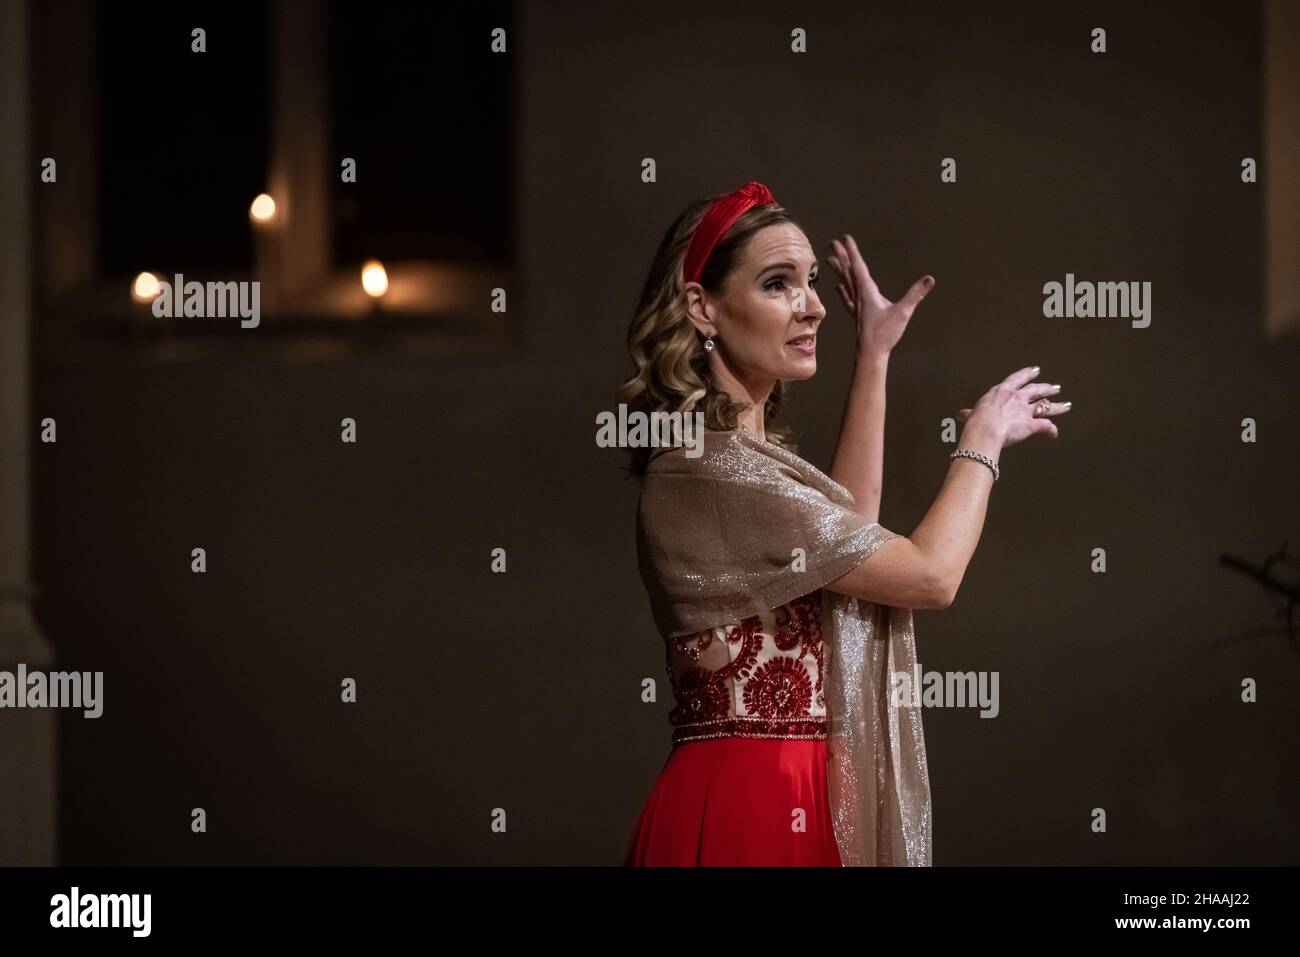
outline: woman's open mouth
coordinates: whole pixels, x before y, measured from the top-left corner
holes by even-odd
[[[787,347],[791,348],[799,353],[803,355],[814,355],[816,347],[816,338],[815,334],[804,334],[791,340],[786,343]]]

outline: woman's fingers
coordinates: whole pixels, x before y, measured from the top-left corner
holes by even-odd
[[[849,254],[849,264],[855,268],[860,265],[862,274],[869,278],[869,270],[859,250],[855,240],[851,234],[846,234],[845,238],[846,242],[845,244]]]
[[[852,290],[852,280],[846,265],[842,249],[836,241],[832,240],[832,252],[828,255],[828,259],[837,276],[839,282]]]
[[[835,241],[831,240],[829,244],[830,250],[827,254],[827,260],[836,271],[837,273],[841,271],[839,265],[838,258],[838,254],[835,248]]]
[[[855,309],[855,304],[850,291],[843,281],[837,284],[837,290],[846,309],[852,313]]]
[[[852,236],[846,234],[846,247],[848,251],[848,262],[855,280],[855,288],[866,294],[870,294],[874,290],[878,295],[878,290],[866,264],[858,249],[856,242]]]
[[[840,276],[846,281],[851,282],[853,278],[850,266],[850,258],[844,245],[838,240],[831,240],[832,253],[830,257],[832,264]]]
[[[1039,412],[1035,407],[1034,414],[1035,417],[1047,417],[1059,415],[1069,411],[1072,406],[1070,402],[1061,403],[1057,402],[1049,402],[1045,411]]]
[[[1041,370],[1037,367],[1025,367],[1010,374],[1004,379],[1002,384],[1009,386],[1013,389],[1018,391],[1034,379]]]
[[[828,256],[828,260],[848,290],[848,298],[853,304],[852,308],[865,303],[874,311],[887,309],[894,305],[881,294],[858,247],[852,234],[845,234],[841,237],[830,240],[831,252]],[[909,317],[919,303],[935,285],[934,277],[927,275],[919,279],[898,302],[905,315]]]
[[[1048,402],[1041,412],[1038,407],[1045,400],[1039,400],[1033,404],[1031,414],[1031,423],[1030,434],[1042,433],[1054,438],[1059,438],[1059,430],[1056,424],[1051,421],[1051,417],[1062,414],[1069,411],[1072,403]]]
[[[1060,390],[1060,385],[1039,382],[1035,382],[1025,387],[1023,391],[1025,396],[1026,401],[1033,403],[1039,399],[1054,395]]]
[[[1052,418],[1070,411],[1073,403],[1053,401],[1047,397],[1059,393],[1060,385],[1044,383],[1027,384],[1038,374],[1035,368],[1029,367],[1013,373],[981,399],[981,406],[988,402],[993,414],[999,415],[1009,428],[1007,445],[1014,444],[1031,435],[1041,433],[1058,439],[1060,432]],[[974,414],[972,409],[964,408],[958,411],[956,418],[959,423],[965,423]]]
[[[846,251],[838,239],[832,239],[830,242],[831,251],[828,257],[838,270],[844,271],[844,267],[847,262],[847,258]]]
[[[829,257],[832,265],[839,277],[837,288],[847,311],[851,313],[856,313],[859,296],[859,291],[853,271],[849,265],[849,255],[843,243],[838,240],[831,240],[833,251]]]
[[[934,286],[934,280],[932,276],[927,275],[917,281],[904,296],[900,303],[909,315]]]

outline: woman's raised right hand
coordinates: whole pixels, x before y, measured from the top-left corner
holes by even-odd
[[[965,424],[965,429],[981,435],[1001,436],[1001,448],[1009,447],[1036,433],[1048,434],[1054,438],[1059,436],[1058,428],[1051,418],[1069,411],[1072,403],[1051,401],[1042,406],[1039,401],[1058,395],[1060,385],[1034,381],[1040,370],[1036,367],[1028,367],[1014,372],[983,395],[976,403],[973,409],[960,409],[957,419]]]

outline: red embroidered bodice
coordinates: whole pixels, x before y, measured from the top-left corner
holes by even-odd
[[[666,641],[667,671],[672,684],[676,705],[668,717],[673,727],[673,745],[694,740],[727,736],[806,739],[826,738],[826,714],[823,685],[822,593],[820,589],[766,613],[729,625],[671,639]]]

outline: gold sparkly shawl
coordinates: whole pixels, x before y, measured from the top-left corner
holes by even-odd
[[[725,625],[763,613],[813,591],[851,571],[896,534],[858,514],[849,491],[794,453],[741,429],[703,432],[703,453],[692,459],[683,447],[655,450],[648,465],[638,508],[638,560],[658,629],[667,638]],[[837,843],[844,866],[930,865],[931,861],[931,804],[920,707],[891,707],[891,674],[915,672],[916,656],[912,609],[885,606],[824,590],[822,619],[827,721],[827,788]]]

